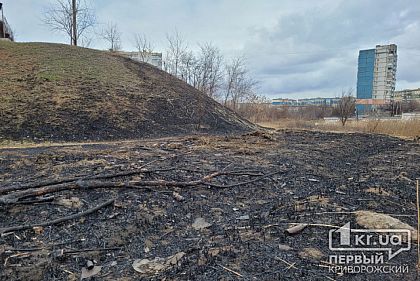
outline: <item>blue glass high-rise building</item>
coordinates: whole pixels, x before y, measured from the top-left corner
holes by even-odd
[[[371,49],[369,50],[361,50],[359,53],[358,63],[357,86],[357,99],[372,99],[373,87],[374,74],[375,60],[375,49]]]

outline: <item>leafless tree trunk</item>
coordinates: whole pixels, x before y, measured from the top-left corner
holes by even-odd
[[[77,36],[77,0],[72,0],[72,33],[73,45],[76,46],[77,46],[78,39]]]
[[[122,34],[119,30],[117,24],[113,23],[109,22],[111,23],[108,23],[105,29],[103,29],[100,35],[109,45],[109,49],[112,53],[121,49],[121,34]]]
[[[78,40],[91,28],[96,24],[96,19],[95,15],[91,9],[89,9],[85,1],[79,0],[56,0],[56,5],[44,12],[43,18],[43,22],[50,27],[52,31],[62,32],[69,36],[70,44],[78,46],[77,45]]]
[[[136,34],[135,37],[135,44],[138,51],[140,60],[146,63],[150,55],[153,51],[153,47],[151,42],[148,39],[145,34]]]
[[[347,92],[343,90],[342,93],[341,98],[337,106],[340,120],[342,124],[344,127],[346,123],[349,117],[350,117],[354,114],[355,110],[355,99],[352,95],[353,90],[349,89]]]

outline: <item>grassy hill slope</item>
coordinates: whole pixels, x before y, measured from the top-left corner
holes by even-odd
[[[252,125],[235,114],[180,80],[147,64],[135,62],[107,52],[56,44],[36,43],[14,43],[0,41],[0,138],[17,140],[24,139],[59,140],[103,140],[152,137],[186,134],[197,132],[220,133],[240,132],[248,130]]]

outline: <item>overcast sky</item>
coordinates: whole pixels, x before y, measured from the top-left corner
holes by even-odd
[[[356,87],[358,49],[374,48],[378,44],[394,43],[398,45],[397,89],[420,88],[420,0],[247,0],[91,0],[91,6],[95,10],[99,24],[104,24],[110,21],[116,22],[123,34],[122,43],[124,50],[134,50],[133,41],[133,34],[137,32],[145,33],[153,41],[157,51],[164,52],[166,45],[166,34],[178,30],[189,43],[191,49],[196,48],[197,43],[210,42],[220,48],[226,57],[243,54],[247,57],[249,67],[256,80],[260,81],[259,92],[269,97],[283,97],[298,98],[322,96],[331,97],[340,94],[341,90]],[[67,43],[69,39],[58,33],[53,33],[41,23],[42,14],[54,0],[0,0],[4,5],[5,15],[16,32],[18,41],[38,41]],[[94,38],[91,48],[105,49],[106,45],[98,38]]]

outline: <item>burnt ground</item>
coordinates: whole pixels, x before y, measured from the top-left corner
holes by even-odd
[[[283,131],[271,135],[260,134],[224,137],[186,137],[127,142],[13,149],[0,149],[1,188],[72,176],[84,177],[138,169],[136,175],[106,179],[117,182],[157,180],[184,182],[194,180],[217,171],[227,171],[231,174],[215,178],[210,182],[225,185],[259,179],[254,182],[237,186],[221,188],[206,185],[172,187],[152,186],[139,189],[122,187],[94,188],[82,187],[43,196],[54,196],[50,202],[0,205],[0,227],[29,224],[46,221],[85,211],[115,197],[115,203],[84,217],[51,226],[4,233],[0,239],[0,280],[79,280],[82,269],[90,259],[103,269],[89,280],[416,280],[416,246],[392,259],[387,264],[408,265],[409,273],[383,274],[337,274],[328,271],[328,254],[337,254],[328,250],[328,233],[331,228],[323,226],[310,226],[292,237],[284,232],[291,222],[341,226],[349,222],[356,228],[354,210],[367,210],[389,214],[416,228],[415,185],[414,179],[419,176],[420,151],[418,144],[386,136],[362,134],[342,134],[296,131]],[[132,266],[134,259],[165,258],[181,252],[185,253],[178,262],[149,277],[135,271]],[[203,218],[209,225],[201,230],[192,226],[196,218]],[[65,204],[65,199],[73,198],[73,205]],[[263,178],[259,177],[275,171],[279,173]]]

